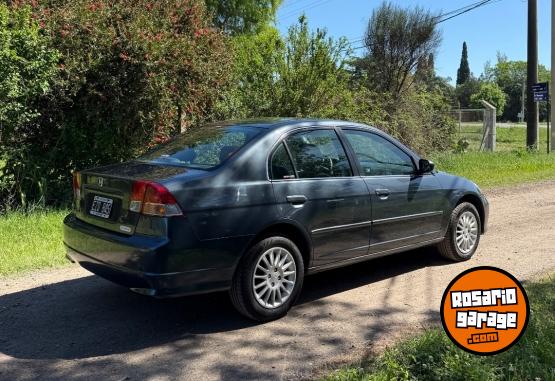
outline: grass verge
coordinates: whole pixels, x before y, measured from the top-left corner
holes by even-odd
[[[355,366],[349,366],[335,371],[323,379],[327,381],[390,380],[522,380],[555,380],[555,276],[545,281],[524,284],[531,303],[531,316],[527,330],[519,342],[506,352],[497,355],[484,357],[467,353],[455,346],[441,329],[430,330],[420,335],[402,342],[388,349],[377,358],[365,360]]]
[[[536,152],[529,152],[524,149],[526,140],[526,129],[521,124],[510,127],[497,128],[496,152],[478,152],[482,136],[481,132],[482,124],[468,124],[463,126],[461,131],[470,144],[469,152],[461,153],[442,152],[429,155],[439,170],[466,177],[472,180],[484,188],[488,188],[549,179],[555,179],[555,153],[546,154],[547,128],[540,128],[540,150]]]
[[[430,156],[439,170],[468,178],[484,188],[488,188],[549,179],[555,179],[555,152],[549,155],[544,153],[532,153],[525,151],[502,151],[498,152],[438,153]]]
[[[44,211],[29,213],[13,212],[0,217],[0,276],[49,267],[56,267],[67,263],[65,252],[62,241],[62,220],[68,211]]]

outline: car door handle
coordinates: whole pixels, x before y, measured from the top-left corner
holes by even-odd
[[[390,191],[387,189],[377,189],[376,188],[375,193],[379,198],[383,200],[387,199],[390,194]]]
[[[302,195],[290,195],[286,197],[286,198],[288,202],[289,203],[293,205],[300,205],[304,204],[307,200],[306,196]]]

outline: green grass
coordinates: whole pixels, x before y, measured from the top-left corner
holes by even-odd
[[[49,267],[57,267],[67,263],[65,252],[62,241],[62,220],[68,211],[45,211],[29,213],[13,212],[0,217],[0,276]]]
[[[555,153],[548,155],[544,153],[529,153],[525,151],[503,151],[499,152],[436,153],[429,156],[436,163],[436,169],[469,178],[483,188],[488,188],[549,179],[555,179]]]
[[[390,380],[535,380],[555,380],[555,277],[542,282],[532,283],[524,285],[531,303],[531,316],[527,330],[519,342],[507,351],[497,355],[484,357],[468,354],[455,346],[441,329],[431,330],[393,346],[376,358],[368,358],[353,366],[349,366],[335,371],[323,379],[327,381]]]
[[[464,153],[441,152],[429,155],[431,159],[436,163],[436,169],[469,178],[484,188],[488,188],[549,179],[555,179],[555,153],[547,154],[546,149],[547,129],[540,128],[540,152],[529,152],[524,149],[526,140],[526,129],[522,126],[502,128],[497,128],[496,152],[478,152],[481,138],[481,129],[480,125],[464,124],[462,130],[470,145],[468,151]]]

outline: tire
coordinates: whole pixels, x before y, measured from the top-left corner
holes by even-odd
[[[451,215],[447,231],[444,240],[437,245],[440,254],[447,259],[458,262],[469,260],[474,254],[479,244],[481,231],[481,222],[479,214],[476,208],[471,203],[463,202],[455,207]],[[462,222],[463,215],[468,220],[473,221],[469,214],[474,215],[475,225],[471,230],[466,232],[466,236],[464,236],[465,230],[463,229],[459,236],[459,241],[464,241],[466,237],[471,239],[475,228],[475,240],[471,247],[465,249],[464,244],[457,244],[457,225],[461,222],[462,226],[472,226],[472,224],[466,224]]]
[[[251,247],[240,262],[233,278],[229,296],[234,306],[241,314],[250,319],[263,322],[277,319],[285,315],[296,301],[300,293],[304,277],[304,265],[302,256],[296,245],[289,239],[279,236],[274,236],[261,240]],[[281,259],[275,262],[268,272],[262,270],[269,268],[271,253],[276,260],[279,253]],[[280,268],[278,263],[283,260],[284,265]],[[280,304],[278,298],[278,290],[282,300]],[[271,292],[275,293],[274,300],[272,300]],[[268,302],[263,301],[269,295]],[[269,290],[262,295],[262,290]],[[295,274],[290,273],[294,270]],[[278,268],[277,272],[273,271]]]

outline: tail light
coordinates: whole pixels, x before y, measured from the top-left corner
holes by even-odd
[[[148,181],[135,181],[133,184],[130,202],[129,210],[146,215],[166,217],[182,215],[182,212],[177,202],[172,194],[163,186],[157,183]]]
[[[81,198],[81,174],[78,172],[74,172],[73,175],[73,187],[74,199],[76,208],[80,207],[79,206],[79,202]]]

